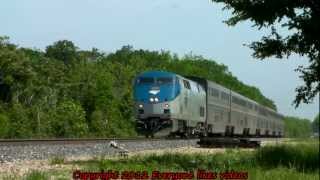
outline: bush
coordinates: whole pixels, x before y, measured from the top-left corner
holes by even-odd
[[[6,137],[9,130],[9,119],[6,115],[2,114],[0,114],[0,128],[1,126],[0,131],[0,138],[4,138]]]
[[[284,120],[285,134],[286,137],[294,137],[301,138],[310,137],[312,133],[312,128],[311,121],[307,119],[303,119],[296,117],[291,117],[287,116]]]
[[[91,119],[90,127],[90,131],[97,136],[101,136],[105,135],[106,131],[106,129],[108,122],[105,114],[100,110],[96,110],[91,114],[90,121]]]
[[[67,100],[60,103],[59,103],[57,108],[53,116],[56,118],[53,118],[52,123],[53,133],[54,133],[56,137],[83,137],[87,135],[88,133],[88,126],[85,117],[85,112],[79,103],[77,103],[71,100]]]
[[[12,138],[28,138],[33,137],[34,133],[35,130],[36,132],[36,128],[32,127],[36,124],[32,122],[35,120],[29,117],[29,112],[27,108],[21,104],[17,103],[11,106],[8,112],[9,119],[10,119],[9,123],[10,127],[9,126],[10,131],[8,132],[8,136]]]
[[[306,144],[300,143],[296,145],[267,146],[262,148],[258,150],[256,154],[257,162],[263,166],[272,167],[282,166],[291,168],[293,167],[299,170],[314,170],[319,169],[319,143],[310,143]]]

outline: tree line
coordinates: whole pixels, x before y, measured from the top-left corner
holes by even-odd
[[[307,119],[298,118],[298,117],[287,116],[284,120],[285,126],[285,130],[284,128],[285,133],[285,137],[300,138],[307,138],[311,136],[312,135],[313,127],[311,121]]]
[[[209,79],[246,96],[264,105],[276,110],[276,106],[272,100],[264,96],[257,87],[247,85],[240,81],[228,70],[227,66],[201,56],[187,55],[181,57],[168,51],[161,51],[137,50],[130,46],[124,46],[115,52],[107,54],[95,48],[88,50],[80,50],[73,42],[66,40],[58,41],[42,50],[20,47],[10,42],[8,37],[0,37],[0,138],[34,138],[57,137],[121,137],[136,136],[133,109],[132,84],[135,75],[147,70],[164,70],[173,72],[183,75],[193,75]]]

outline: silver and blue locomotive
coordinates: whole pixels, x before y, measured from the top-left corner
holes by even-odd
[[[166,136],[170,135],[191,136],[254,136],[258,137],[273,136],[283,136],[283,117],[276,112],[220,85],[206,79],[195,77],[184,77],[171,72],[157,71],[148,71],[138,75],[135,79],[134,84],[134,91],[135,109],[138,131],[148,136]]]

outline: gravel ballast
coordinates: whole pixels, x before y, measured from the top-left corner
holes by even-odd
[[[55,157],[61,157],[73,159],[84,156],[89,157],[106,156],[110,156],[117,155],[121,150],[110,146],[110,141],[105,141],[103,142],[74,143],[66,144],[65,143],[47,144],[43,143],[39,144],[16,144],[12,145],[8,144],[7,145],[3,144],[0,145],[0,163],[11,162],[26,160],[42,160],[49,159]],[[190,147],[197,147],[197,139],[193,139],[191,140],[168,140],[146,141],[115,141],[118,145],[122,147],[130,153],[133,152],[137,152],[145,150],[165,149],[169,148]]]

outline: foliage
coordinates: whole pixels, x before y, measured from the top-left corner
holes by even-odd
[[[24,179],[29,180],[42,180],[49,179],[48,175],[44,172],[35,170],[31,171],[26,175]]]
[[[96,136],[101,136],[105,135],[105,131],[107,128],[108,120],[107,122],[106,115],[102,112],[104,111],[98,110],[94,110],[96,111],[93,111],[90,118],[91,124],[91,128],[94,133],[98,135]]]
[[[262,148],[258,150],[256,155],[258,160],[262,165],[270,167],[284,166],[289,168],[294,167],[300,171],[313,170],[319,169],[319,143],[313,143],[307,144],[299,143],[301,144],[293,145],[268,146]]]
[[[66,40],[61,40],[63,41],[58,41],[56,42],[52,45],[47,46],[45,55],[50,58],[52,58],[63,61],[66,65],[70,64],[77,59],[77,49],[78,49],[73,43],[73,42]]]
[[[302,119],[295,117],[285,117],[284,121],[285,125],[285,136],[288,137],[292,137],[290,138],[297,137],[302,138],[311,136],[312,130],[311,121],[307,119]]]
[[[12,104],[9,108],[8,106],[8,112],[7,112],[10,119],[9,124],[10,124],[9,128],[8,137],[13,138],[18,138],[33,137],[33,133],[34,135],[36,130],[35,125],[37,124],[34,119],[30,116],[30,109],[26,108],[24,105],[17,103],[16,104]]]
[[[200,56],[188,55],[181,57],[166,51],[135,50],[130,46],[125,46],[113,53],[105,54],[94,48],[90,50],[79,50],[73,42],[66,40],[58,41],[48,46],[44,52],[36,49],[22,48],[9,42],[8,37],[0,37],[0,105],[1,123],[8,125],[9,131],[2,130],[0,136],[11,138],[52,137],[120,137],[136,136],[133,110],[132,83],[135,76],[140,73],[147,70],[163,70],[175,72],[186,76],[193,75],[213,80],[258,102],[263,105],[276,109],[274,102],[263,95],[258,88],[244,84],[229,72],[226,66]]]
[[[51,123],[52,130],[54,135],[58,137],[82,137],[86,135],[87,135],[88,129],[88,125],[85,118],[85,113],[81,105],[78,103],[72,101],[66,100],[58,104],[56,112],[52,114],[53,118],[52,125]]]
[[[50,164],[52,165],[61,164],[65,163],[66,159],[65,161],[65,157],[61,156],[56,156],[52,157],[49,161],[49,165]]]
[[[9,118],[5,115],[0,113],[0,128],[1,126],[0,131],[0,138],[4,138],[6,137],[9,130]]]
[[[213,0],[214,2],[223,3],[225,4],[225,9],[233,10],[231,11],[233,16],[226,21],[227,24],[233,26],[240,22],[248,20],[254,23],[254,25],[260,29],[263,28],[270,28],[271,34],[263,37],[260,41],[252,43],[248,46],[254,50],[253,56],[257,58],[264,59],[268,57],[274,56],[278,58],[287,57],[294,53],[309,57],[309,66],[307,67],[300,66],[297,71],[301,73],[300,79],[301,77],[305,83],[303,86],[296,88],[297,95],[294,101],[297,108],[301,102],[308,103],[312,102],[314,98],[319,93],[320,87],[319,80],[320,82],[320,38],[319,34],[320,30],[320,0],[314,0],[303,1],[299,0],[246,0],[242,1],[236,0]],[[285,28],[288,35],[283,36],[277,32],[285,30]]]
[[[320,133],[319,132],[319,127],[320,129],[319,120],[319,113],[315,118],[312,123],[313,131],[314,132]]]

